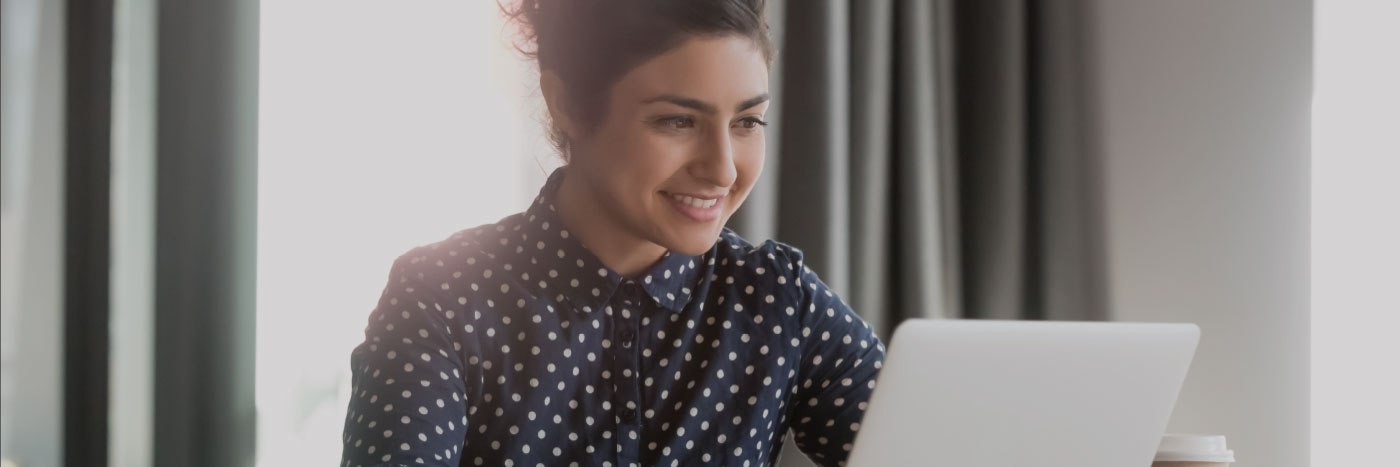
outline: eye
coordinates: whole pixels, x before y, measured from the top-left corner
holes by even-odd
[[[672,116],[659,119],[657,121],[663,128],[676,130],[693,128],[695,124],[693,117],[681,115],[682,116]]]
[[[753,117],[749,117],[739,120],[738,125],[742,128],[748,130],[753,130],[762,127],[766,127],[769,123],[755,116]]]

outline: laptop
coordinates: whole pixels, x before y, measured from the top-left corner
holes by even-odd
[[[1199,340],[1199,328],[1193,324],[909,319],[901,323],[892,336],[885,361],[846,465],[850,467],[879,466],[950,466],[1122,467],[1151,465]]]

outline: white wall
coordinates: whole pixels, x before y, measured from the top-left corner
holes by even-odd
[[[1400,107],[1400,60],[1394,60],[1394,44],[1400,44],[1400,30],[1394,22],[1400,15],[1400,1],[1330,0],[1316,3],[1315,90],[1311,179],[1312,197],[1312,320],[1311,455],[1315,465],[1371,465],[1393,456],[1395,440],[1400,439],[1400,371],[1395,371],[1400,342],[1393,336],[1400,325],[1400,296],[1394,292],[1400,281],[1400,211],[1394,207],[1400,196],[1395,174],[1400,173],[1400,142],[1394,137],[1400,122],[1394,110]]]
[[[1111,317],[1124,321],[1190,321],[1202,326],[1202,342],[1171,421],[1169,431],[1225,434],[1243,467],[1308,466],[1309,308],[1309,147],[1312,51],[1312,3],[1294,0],[1172,1],[1096,0],[1089,2],[1093,15],[1092,101],[1098,124],[1092,136],[1101,156]]]

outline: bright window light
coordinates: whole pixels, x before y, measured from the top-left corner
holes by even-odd
[[[1400,123],[1400,61],[1393,50],[1400,41],[1400,2],[1364,1],[1318,1],[1315,6],[1315,91],[1313,117],[1312,209],[1312,465],[1378,465],[1396,457],[1392,445],[1400,436],[1400,349],[1400,237]]]
[[[340,436],[349,396],[349,352],[362,338],[369,314],[387,281],[392,260],[412,247],[440,240],[461,229],[495,221],[526,207],[556,160],[542,136],[538,99],[528,63],[510,45],[496,1],[462,1],[282,0],[262,3],[261,22],[257,349],[258,465],[337,465],[341,450]]]

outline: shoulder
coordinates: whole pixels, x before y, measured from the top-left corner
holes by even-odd
[[[724,227],[716,244],[714,256],[718,261],[743,262],[737,264],[741,267],[763,267],[782,266],[788,269],[800,268],[803,253],[799,248],[774,240],[767,240],[756,245],[730,229]]]
[[[520,230],[524,223],[522,212],[504,218],[497,222],[460,230],[438,241],[413,247],[396,258],[390,272],[392,282],[415,282],[423,284],[448,283],[463,277],[477,277],[488,272],[495,264],[502,262],[518,242],[508,242],[509,238]]]
[[[714,255],[714,268],[719,278],[732,277],[741,284],[745,282],[770,283],[778,288],[800,292],[802,274],[805,268],[802,250],[789,244],[773,240],[767,240],[758,244],[753,244],[726,227],[721,233]]]

